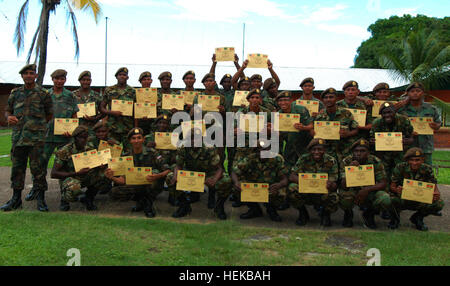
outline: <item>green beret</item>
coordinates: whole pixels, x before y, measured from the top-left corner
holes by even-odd
[[[220,82],[221,85],[222,83],[226,78],[230,78],[231,79],[232,78],[231,74],[225,74],[222,78]]]
[[[79,75],[78,80],[79,81],[85,76],[91,77],[91,75],[90,71],[84,71]]]
[[[373,88],[373,92],[375,93],[381,90],[389,90],[389,85],[387,83],[381,82],[383,83],[379,83]]]
[[[423,84],[422,84],[418,82],[413,82],[415,83],[411,83],[406,89],[406,92],[408,92],[412,89],[414,88],[418,88],[422,90],[423,91],[425,90]]]
[[[155,124],[159,122],[161,120],[167,120],[170,124],[170,120],[171,120],[169,116],[165,114],[162,114],[158,116],[155,120]]]
[[[150,77],[151,79],[151,73],[148,71],[146,71],[142,73],[141,74],[139,77],[138,81],[141,82],[144,77]]]
[[[211,79],[215,80],[215,74],[211,73],[208,73],[203,77],[201,82],[203,83],[209,78],[213,78]]]
[[[262,81],[262,76],[258,74],[255,74],[250,77],[250,81],[257,80]]]
[[[305,84],[308,83],[312,83],[314,86],[314,79],[310,77],[305,78],[300,84],[300,88],[301,87]]]
[[[331,88],[328,88],[321,93],[321,98],[322,98],[327,94],[332,94],[336,95],[336,90],[334,88],[330,87]]]
[[[103,120],[99,120],[93,127],[94,132],[95,131],[100,128],[103,127],[104,127],[108,128]]]
[[[277,101],[282,98],[289,98],[290,100],[291,96],[291,93],[288,91],[283,91],[281,92],[275,97],[275,101]]]
[[[309,150],[313,147],[317,145],[320,145],[325,147],[327,146],[326,141],[326,140],[318,138],[316,138],[311,140],[307,147],[307,150]]]
[[[408,160],[411,157],[424,157],[424,153],[422,149],[417,147],[413,147],[413,148],[408,149],[403,157],[404,160]]]
[[[75,137],[85,132],[88,133],[88,129],[87,127],[83,125],[79,125],[72,133],[72,137]]]
[[[243,79],[242,77],[239,81],[237,87],[238,85],[238,89],[239,89],[241,84],[246,81],[250,82],[250,81],[248,77],[244,77]]]
[[[35,73],[37,68],[36,64],[28,64],[24,66],[19,72],[19,74],[23,74],[25,71],[29,70],[33,70]]]
[[[158,80],[161,80],[165,77],[170,77],[168,78],[172,79],[172,74],[170,72],[166,71],[167,72],[163,72],[159,75]]]
[[[191,75],[193,75],[195,79],[195,72],[191,70],[189,71],[188,71],[183,75],[182,80],[184,80],[186,76]]]
[[[138,127],[135,127],[131,129],[128,134],[127,137],[128,141],[133,135],[141,134],[143,137],[144,135],[143,129],[142,129]]]
[[[62,69],[58,69],[56,70],[51,74],[51,78],[62,77],[66,77],[67,75],[67,71],[66,71]]]
[[[127,68],[126,67],[123,67],[119,68],[115,74],[116,78],[118,74],[122,72],[126,73],[128,76],[128,72],[129,72]]]
[[[259,89],[253,89],[247,94],[246,99],[248,100],[253,94],[257,94],[261,95],[261,90]]]
[[[381,106],[379,110],[379,114],[381,115],[383,110],[387,108],[389,108],[393,110],[394,112],[395,110],[395,108],[393,103],[389,102],[384,102]]]
[[[357,82],[353,80],[346,82],[343,87],[342,90],[346,91],[344,90],[349,87],[354,87],[358,88],[359,87]]]
[[[270,89],[271,86],[275,84],[276,86],[276,82],[275,79],[271,78],[269,78],[265,80],[263,86],[264,90],[266,90]]]
[[[361,138],[359,139],[352,144],[350,149],[353,150],[355,147],[360,146],[366,147],[369,151],[370,149],[369,141],[365,140],[367,139]]]

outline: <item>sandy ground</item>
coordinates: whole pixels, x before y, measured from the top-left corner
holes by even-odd
[[[242,225],[257,227],[273,227],[285,229],[298,229],[325,230],[320,225],[320,220],[313,208],[308,206],[311,219],[307,226],[300,227],[295,224],[295,220],[297,219],[298,211],[292,208],[279,212],[283,219],[283,222],[272,222],[267,215],[263,217],[247,220],[240,220],[239,215],[247,211],[247,207],[232,208],[231,202],[226,201],[225,208],[228,218],[238,222]],[[163,192],[158,198],[155,204],[157,215],[154,219],[192,223],[213,223],[217,221],[212,211],[206,207],[207,201],[207,194],[203,194],[200,201],[192,204],[192,213],[186,217],[178,219],[172,218],[171,215],[176,209],[167,203],[168,192]],[[130,211],[135,202],[134,201],[122,202],[111,201],[107,195],[98,195],[95,202],[99,209],[98,211],[90,212],[86,211],[83,204],[79,203],[72,203],[70,212],[89,215],[96,215],[112,217],[138,217],[145,218],[144,213],[133,213]],[[432,216],[428,216],[425,221],[431,231],[450,231],[450,213],[449,209],[450,197],[450,186],[446,185],[439,185],[441,196],[447,205],[442,212],[443,217]],[[59,212],[60,192],[57,180],[50,179],[49,174],[49,170],[47,178],[49,186],[49,190],[46,194],[46,201],[51,212]],[[10,187],[10,167],[0,167],[0,180],[2,183],[0,187],[0,204],[7,202],[10,198],[12,194]],[[31,175],[28,169],[26,180],[26,187],[22,194],[23,205],[23,209],[36,211],[36,201],[28,202],[23,199],[31,188]],[[341,224],[344,213],[340,210],[331,216],[333,226],[325,229],[328,230],[344,230]],[[413,228],[414,226],[409,222],[409,218],[413,212],[409,211],[404,211],[401,215],[401,229]],[[353,229],[363,229],[361,213],[356,207],[355,210],[354,225]],[[387,227],[388,221],[384,220],[377,216],[376,221],[379,230],[383,230],[390,231]]]

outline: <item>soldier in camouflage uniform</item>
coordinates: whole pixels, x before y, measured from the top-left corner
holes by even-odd
[[[444,208],[444,201],[440,198],[440,193],[438,189],[436,177],[434,175],[432,167],[424,162],[424,156],[425,154],[421,148],[414,147],[405,152],[404,161],[395,167],[392,173],[391,184],[390,186],[392,202],[395,208],[396,212],[391,215],[391,221],[388,226],[393,229],[397,229],[400,221],[400,212],[403,210],[410,210],[417,211],[411,216],[410,221],[415,225],[418,230],[425,231],[429,229],[422,220],[429,214],[436,215]],[[404,179],[409,179],[436,184],[433,195],[433,200],[431,204],[422,203],[414,201],[401,199],[402,189]]]
[[[338,196],[337,191],[339,176],[339,165],[335,158],[325,153],[327,146],[325,140],[316,138],[311,141],[307,148],[310,152],[301,156],[294,167],[291,169],[290,180],[288,191],[289,200],[294,207],[299,210],[299,216],[295,223],[301,226],[306,225],[309,220],[309,215],[305,205],[313,205],[320,210],[321,221],[321,225],[326,227],[331,226],[330,214],[336,212],[338,208]],[[299,188],[298,184],[299,180],[298,173],[324,173],[328,174],[327,189],[329,194],[311,194],[299,193]]]
[[[82,153],[93,149],[87,148],[88,132],[88,128],[82,125],[76,128],[72,134],[74,141],[66,145],[56,152],[54,165],[51,174],[51,178],[60,180],[59,181],[61,192],[61,200],[60,211],[68,211],[70,208],[70,202],[75,202],[79,200],[81,195],[85,195],[84,199],[80,200],[85,204],[87,210],[98,210],[93,201],[97,193],[97,192],[108,186],[108,180],[102,175],[103,169],[99,168],[84,168],[78,171],[75,171],[72,155]],[[85,192],[84,188],[88,188]]]
[[[279,86],[274,78],[269,78],[264,81],[263,88],[265,89],[262,91],[263,103],[262,105],[270,110],[274,112],[279,109],[279,105],[278,107],[276,100],[276,96],[278,95],[278,88]]]
[[[162,107],[162,95],[165,94],[178,94],[173,90],[171,89],[172,79],[172,73],[171,73],[167,71],[161,73],[158,78],[160,82],[161,87],[162,88],[158,89],[158,93],[157,114],[158,115],[165,114],[169,116],[171,116],[179,110],[174,109],[170,110],[163,110]],[[154,125],[152,130],[156,129]]]
[[[167,176],[166,182],[169,188],[169,192],[173,192],[180,203],[179,208],[171,215],[176,218],[185,216],[191,212],[191,192],[175,190],[177,179],[177,174],[179,170],[199,172],[205,172],[205,184],[211,193],[212,189],[217,195],[217,200],[215,204],[214,212],[219,219],[226,220],[226,215],[224,208],[224,204],[231,192],[231,178],[224,172],[223,168],[220,164],[221,161],[220,156],[216,148],[206,147],[202,141],[202,131],[197,128],[193,128],[191,134],[190,143],[192,147],[182,147],[177,149],[176,164],[174,171]],[[200,145],[202,147],[195,147]]]
[[[144,211],[146,217],[151,218],[155,216],[156,212],[153,206],[154,202],[159,194],[163,191],[164,183],[166,177],[170,170],[168,166],[161,156],[156,150],[147,148],[144,144],[144,134],[142,129],[135,127],[128,133],[127,137],[132,147],[130,150],[123,152],[122,156],[133,156],[134,166],[137,167],[152,167],[152,174],[147,176],[148,185],[125,185],[126,183],[125,176],[118,177],[114,175],[112,170],[108,168],[105,172],[105,176],[109,179],[114,182],[116,186],[111,189],[110,195],[113,200],[120,200],[124,201],[132,199],[136,200],[136,206],[131,209],[134,212]]]
[[[392,205],[390,197],[387,191],[387,181],[386,174],[383,163],[380,159],[369,153],[370,149],[369,142],[363,138],[356,141],[351,147],[352,154],[344,158],[340,163],[341,186],[338,192],[339,196],[339,201],[340,207],[345,211],[343,223],[344,227],[353,227],[353,208],[355,204],[363,208],[363,215],[364,225],[372,229],[376,229],[374,215],[381,210],[392,211]],[[360,187],[347,187],[345,173],[345,169],[351,166],[359,166],[361,165],[373,165],[375,180],[375,185]]]
[[[6,204],[0,207],[0,210],[8,211],[19,208],[22,204],[21,195],[24,185],[28,159],[30,165],[30,169],[33,176],[33,187],[38,198],[37,205],[39,211],[48,211],[45,201],[45,191],[47,190],[46,169],[43,165],[42,155],[44,150],[44,141],[47,123],[52,118],[53,110],[51,97],[46,90],[38,86],[35,81],[37,77],[36,69],[36,65],[32,64],[24,66],[19,72],[24,82],[24,86],[12,90],[8,100],[5,114],[9,125],[12,126],[12,139],[11,158],[12,162],[11,175],[11,187],[13,190],[13,196]]]
[[[288,185],[288,176],[289,172],[284,163],[284,159],[280,154],[276,154],[271,158],[261,158],[260,152],[268,146],[268,142],[259,139],[258,148],[254,148],[250,150],[248,155],[240,157],[234,162],[232,175],[233,185],[236,190],[240,193],[241,191],[241,183],[265,183],[269,184],[269,200],[266,204],[266,210],[271,220],[278,222],[282,220],[276,209],[282,204],[286,196],[286,188]],[[263,214],[259,204],[254,202],[245,203],[250,209],[245,213],[240,215],[240,219],[248,219],[262,216]]]
[[[429,117],[433,118],[433,122],[429,124],[431,128],[435,131],[439,130],[442,124],[441,117],[436,107],[429,103],[423,102],[424,88],[421,83],[411,83],[406,89],[407,95],[409,99],[409,103],[405,106],[397,111],[399,113],[405,115],[409,117]],[[434,150],[434,144],[433,135],[419,135],[415,134],[413,146],[421,148],[423,150],[426,164],[432,165],[432,153]]]
[[[310,77],[303,79],[301,83],[300,82],[300,86],[303,92],[299,99],[300,100],[318,101],[319,103],[319,112],[326,108],[325,107],[323,103],[323,102],[314,97],[314,95],[313,91],[315,87],[314,84],[314,79]],[[309,115],[312,117],[316,117],[318,113],[313,113]],[[291,104],[296,105],[295,101]]]
[[[350,111],[337,107],[336,102],[337,97],[335,88],[329,88],[322,92],[321,97],[326,108],[320,112],[314,119],[314,121],[340,121],[340,140],[329,140],[328,143],[329,147],[327,151],[328,154],[336,158],[339,162],[350,153],[350,147],[357,138],[356,137],[358,133],[358,124],[354,119]],[[311,130],[311,136],[314,136],[314,130]]]
[[[127,84],[128,76],[128,69],[124,67],[123,68],[119,68],[115,74],[117,81],[116,85],[106,88],[100,110],[104,114],[108,116],[107,124],[111,137],[123,144],[125,150],[131,148],[127,139],[128,132],[134,127],[137,126],[137,120],[129,116],[122,116],[122,112],[118,111],[111,111],[112,100],[123,100],[136,102],[136,90]]]
[[[154,124],[154,120],[151,118],[144,118],[142,119],[138,119],[138,127],[142,128],[144,130],[144,134],[149,134],[152,130]],[[141,84],[142,89],[143,88],[151,88],[151,86],[152,82],[153,82],[151,73],[148,71],[142,72],[138,79]]]

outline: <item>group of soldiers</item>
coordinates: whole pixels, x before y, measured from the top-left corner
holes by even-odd
[[[66,70],[57,70],[52,73],[53,88],[46,90],[36,84],[36,64],[27,65],[20,70],[24,85],[11,91],[6,111],[7,120],[13,131],[11,157],[12,162],[11,181],[13,196],[0,210],[9,211],[21,207],[26,168],[29,159],[33,185],[25,200],[30,201],[36,199],[38,211],[48,211],[45,199],[47,166],[51,156],[56,155],[50,178],[58,179],[61,192],[60,210],[68,211],[72,202],[82,201],[87,210],[97,210],[94,200],[97,193],[110,195],[113,200],[136,200],[135,212],[143,211],[148,218],[157,215],[153,205],[158,195],[165,190],[169,193],[168,202],[176,208],[173,217],[183,217],[191,212],[193,203],[199,201],[201,193],[176,190],[178,170],[205,172],[205,188],[208,194],[207,206],[222,220],[228,218],[223,206],[229,198],[233,207],[248,206],[248,211],[240,215],[241,220],[264,216],[259,202],[241,202],[242,183],[264,183],[269,185],[269,200],[264,204],[269,218],[274,221],[282,221],[278,211],[292,207],[298,210],[296,224],[302,226],[309,222],[309,214],[305,205],[312,205],[319,215],[322,226],[331,226],[331,214],[341,208],[344,212],[342,226],[353,227],[353,209],[357,205],[362,212],[364,226],[375,229],[375,214],[389,220],[388,228],[398,229],[401,210],[415,210],[410,220],[420,230],[428,230],[423,220],[428,215],[439,216],[444,204],[436,185],[432,204],[427,204],[401,199],[403,179],[410,179],[437,184],[432,168],[433,135],[417,135],[407,117],[432,117],[434,121],[428,124],[434,131],[441,127],[441,119],[436,107],[423,101],[424,87],[419,83],[412,83],[400,99],[391,94],[387,83],[376,84],[370,96],[361,96],[357,81],[350,80],[343,85],[344,99],[338,101],[336,88],[328,88],[321,93],[320,100],[313,96],[314,79],[306,78],[300,83],[303,93],[301,100],[317,101],[320,111],[309,113],[307,108],[294,102],[289,91],[279,91],[280,81],[269,59],[268,66],[271,77],[265,80],[258,74],[248,77],[243,73],[248,64],[248,59],[240,66],[235,55],[236,74],[224,74],[217,86],[215,78],[215,54],[210,72],[201,79],[205,88],[202,94],[220,96],[219,114],[224,118],[226,112],[263,113],[266,117],[264,128],[272,138],[276,132],[270,122],[274,112],[300,115],[300,121],[293,126],[298,132],[277,132],[280,139],[280,152],[269,158],[262,158],[261,152],[269,150],[268,140],[259,139],[256,147],[207,147],[202,140],[203,129],[191,128],[191,147],[182,146],[174,150],[160,150],[155,142],[155,132],[172,132],[176,126],[170,120],[178,110],[162,109],[162,94],[178,94],[171,88],[172,76],[170,72],[162,72],[158,78],[162,87],[158,89],[157,118],[136,119],[111,110],[111,100],[126,100],[136,102],[136,90],[128,84],[128,68],[120,68],[116,73],[117,85],[106,87],[102,95],[91,89],[91,74],[88,70],[79,75],[80,88],[73,92],[64,87],[67,75]],[[98,148],[101,139],[111,146],[120,145],[124,148],[121,156],[132,156],[136,167],[152,167],[152,173],[146,177],[147,185],[127,185],[125,176],[117,176],[107,165],[75,171],[72,155]],[[70,134],[54,135],[54,118],[77,118],[78,104],[96,103],[96,115],[81,117],[79,126]],[[374,165],[375,185],[362,187],[347,187],[344,169],[348,166]],[[325,173],[329,176],[326,185],[328,194],[308,194],[299,192],[299,173]],[[374,151],[375,132],[401,132],[403,136],[403,151]],[[326,140],[315,137],[314,125],[315,121],[340,121],[340,140]],[[248,105],[233,106],[234,91],[247,91]],[[348,108],[368,111],[365,126],[359,125]],[[186,91],[194,91],[195,71],[188,71],[183,76]],[[138,79],[143,88],[150,88],[153,80],[151,72],[143,72]],[[385,100],[379,111],[380,117],[371,117],[372,100]],[[194,116],[193,105],[186,104],[183,110]],[[242,131],[235,127],[234,137]]]

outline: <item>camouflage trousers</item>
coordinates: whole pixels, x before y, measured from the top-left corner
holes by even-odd
[[[48,167],[48,163],[53,153],[65,145],[69,143],[70,139],[69,141],[61,142],[46,142],[44,146],[43,155],[44,156],[41,156],[42,161],[42,165],[46,167],[44,168],[47,169]]]
[[[141,196],[145,196],[152,201],[155,201],[158,195],[163,191],[164,183],[164,178],[162,178],[148,185],[127,185],[115,186],[111,189],[110,196],[111,200],[121,201],[138,200],[137,198]]]
[[[12,166],[11,171],[11,187],[15,190],[24,190],[24,185],[26,172],[28,160],[29,160],[31,175],[32,173],[33,188],[44,191],[48,189],[47,181],[46,180],[47,168],[44,168],[42,164],[42,156],[44,148],[44,144],[38,144],[34,146],[17,146],[12,148],[11,153]]]
[[[391,199],[389,195],[386,191],[380,191],[373,191],[369,193],[365,201],[359,206],[368,208],[376,210],[384,210],[388,211],[392,210],[392,203]],[[339,189],[338,193],[339,197],[339,206],[344,210],[352,210],[355,204],[355,199],[359,191],[358,189],[352,188],[351,190],[346,190]]]
[[[310,205],[319,206],[323,207],[326,212],[332,213],[336,212],[338,208],[339,197],[337,192],[331,192],[327,194],[311,194],[299,193],[298,188],[298,184],[291,183],[288,188],[288,199],[290,204],[295,208],[299,209],[305,205]]]
[[[110,180],[105,177],[101,169],[95,168],[83,176],[69,177],[63,180],[59,180],[61,192],[61,198],[67,202],[73,202],[77,201],[78,197],[86,192],[86,188],[96,194],[96,193],[104,190],[109,188],[111,184]]]
[[[445,205],[443,200],[441,199],[430,204],[407,200],[402,199],[396,195],[392,195],[391,199],[394,207],[397,212],[399,213],[403,210],[408,210],[417,211],[423,215],[425,216],[428,215],[436,213],[442,210],[444,206]]]
[[[376,152],[375,154],[382,162],[386,173],[386,177],[389,185],[391,178],[393,169],[394,169],[396,165],[402,162],[403,162],[403,158],[404,152]]]

